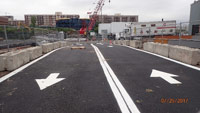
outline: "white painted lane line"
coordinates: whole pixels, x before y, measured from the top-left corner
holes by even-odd
[[[11,77],[20,72],[31,65],[42,59],[46,57],[54,52],[63,48],[66,48],[64,47],[57,49],[50,52],[38,58],[23,66],[8,74],[0,78],[0,83],[6,80]]]
[[[54,73],[50,74],[46,79],[36,79],[37,84],[38,83],[40,90],[42,90],[48,87],[61,81],[65,79],[66,78],[56,78],[58,77],[60,73]]]
[[[138,49],[128,46],[122,45],[118,45],[121,46],[122,46],[132,49],[142,52],[150,54],[164,59],[170,61],[172,61],[173,62],[187,67],[200,71],[200,68],[187,64],[173,59],[166,57],[153,53],[146,51]]]
[[[119,86],[119,89],[128,105],[130,110],[133,112],[131,113],[139,113],[139,111],[135,104],[125,89],[121,83],[118,79],[114,72],[108,64],[104,57],[98,48],[97,49],[99,52],[102,58],[103,60],[104,58],[105,66],[106,66],[108,70],[115,82],[117,86],[118,88]]]
[[[122,113],[130,113],[129,109],[128,109],[126,104],[123,99],[119,91],[118,90],[118,89],[112,79],[107,69],[106,68],[102,58],[101,59],[100,55],[97,50],[95,46],[92,45],[92,46],[94,49],[96,53],[100,63],[103,69],[105,75],[108,82],[115,97]]]
[[[98,48],[92,44],[91,44],[93,48],[94,48],[99,59],[101,65],[103,69],[107,79],[112,91],[113,91],[115,97],[122,112],[125,113],[140,113],[140,112],[131,98],[125,89],[122,85],[120,81],[119,81],[117,77],[111,68],[108,64],[104,57]],[[127,110],[128,108],[128,112]]]
[[[178,77],[178,75],[171,74],[164,72],[153,69],[151,74],[150,77],[159,77],[163,79],[171,84],[183,84],[177,80],[171,77]]]

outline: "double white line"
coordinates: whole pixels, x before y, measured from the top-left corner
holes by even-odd
[[[114,95],[116,99],[122,113],[140,113],[140,112],[131,98],[125,89],[122,85],[113,71],[106,61],[104,57],[100,51],[95,45],[91,44],[91,45],[94,49],[98,57],[100,63],[103,69],[105,75],[109,84]]]

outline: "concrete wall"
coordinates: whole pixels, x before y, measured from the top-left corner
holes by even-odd
[[[38,46],[40,47],[36,47],[28,48],[27,51],[28,51],[30,56],[30,60],[33,60],[41,56],[42,56],[42,47]]]
[[[130,42],[130,46],[136,48],[142,48],[143,46],[142,41],[136,40],[131,40]]]
[[[130,40],[127,40],[126,43],[127,46],[130,46]]]
[[[54,48],[54,44],[48,43],[47,44],[43,44],[42,47],[43,54],[47,53],[53,50]]]
[[[26,50],[21,50],[23,51],[19,51],[11,52],[6,58],[6,70],[11,71],[12,71],[18,68],[24,64],[28,63],[30,61],[30,57],[28,51]]]
[[[153,46],[155,46],[154,49],[154,53],[167,57],[169,57],[169,45],[165,44],[160,44],[158,43]]]
[[[60,47],[60,42],[54,42],[53,45],[53,49],[61,48]]]
[[[195,65],[199,64],[200,62],[200,50],[198,49],[194,49],[186,47],[180,46],[169,46],[169,58],[175,59],[176,60],[181,61],[188,64]]]
[[[61,41],[60,43],[60,47],[64,47],[68,45],[67,44],[65,41]]]
[[[54,49],[55,49],[66,46],[67,44],[67,42],[65,41],[59,41],[61,42],[50,43],[44,44],[41,46],[29,48],[22,50],[11,52],[3,54],[0,55],[0,71],[6,71],[4,70],[12,71],[18,68],[32,60],[33,60],[39,57],[43,54],[47,53],[53,50]]]
[[[122,45],[126,45],[126,40],[120,40],[120,44]]]
[[[0,57],[0,71],[4,71],[6,68],[6,59],[9,54],[12,54],[10,53],[4,53],[6,54],[1,54]]]
[[[156,43],[150,42],[146,42],[148,43],[144,43],[144,50],[147,51],[161,55],[167,57],[183,62],[191,65],[196,65],[200,64],[200,49],[195,49],[187,47],[182,46],[178,46],[163,44]]]
[[[144,43],[143,48],[144,50],[154,53],[155,47],[155,43],[151,42],[147,42],[149,43]]]

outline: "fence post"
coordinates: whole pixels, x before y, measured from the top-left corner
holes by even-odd
[[[7,34],[6,27],[6,25],[4,25],[4,32],[6,40],[7,47],[8,53],[9,51],[9,46]]]
[[[182,26],[181,28],[182,25],[180,21],[180,25],[179,36],[179,47],[181,43],[182,31]]]
[[[23,46],[24,45],[25,47],[25,40],[24,31],[22,27],[22,34],[24,42]]]
[[[149,26],[149,38],[151,38],[151,33],[150,35],[151,31],[151,28]]]

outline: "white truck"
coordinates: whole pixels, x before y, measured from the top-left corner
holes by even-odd
[[[131,36],[134,37],[145,37],[150,36],[165,35],[174,35],[176,30],[176,21],[160,21],[156,22],[144,22],[132,23],[128,25],[131,26],[130,32],[131,30]]]
[[[174,20],[172,21],[166,21],[148,22],[113,22],[109,24],[99,24],[99,34],[104,35],[106,34],[107,36],[113,34],[111,35],[115,35],[115,39],[125,39],[133,37],[151,37],[160,35],[174,35],[176,30],[176,21]]]

